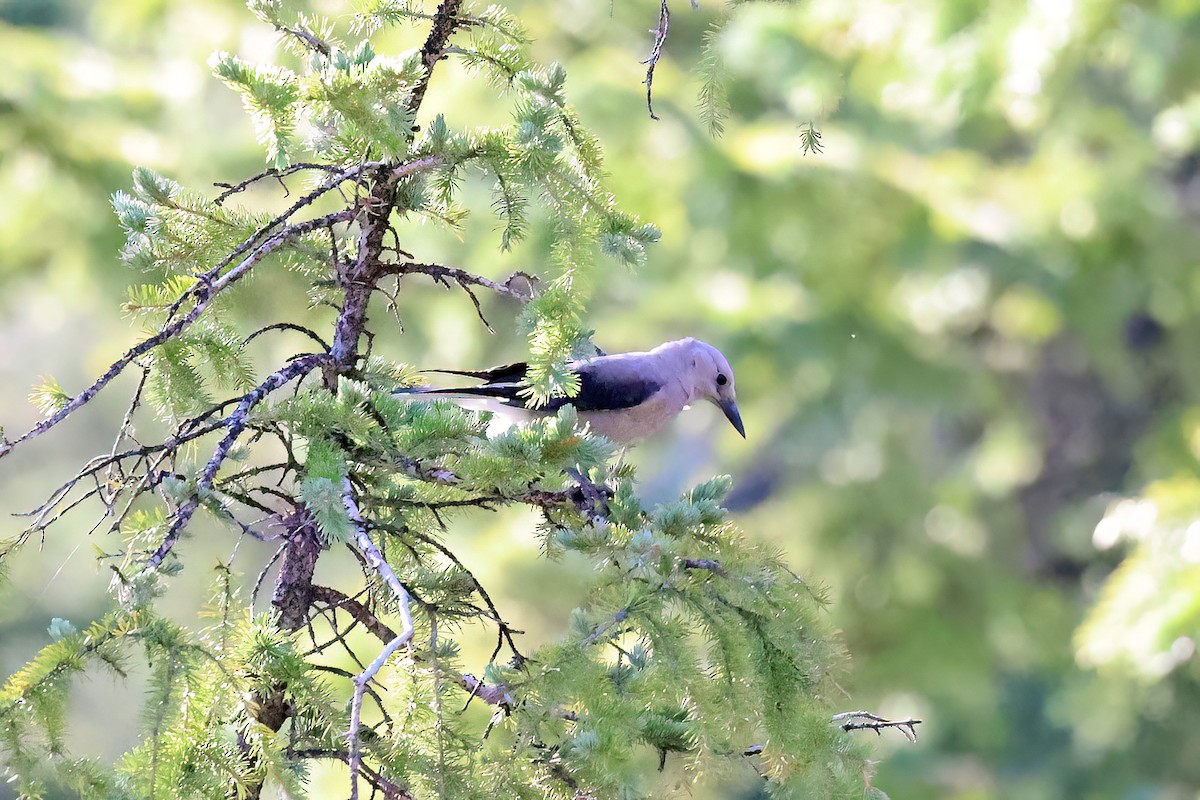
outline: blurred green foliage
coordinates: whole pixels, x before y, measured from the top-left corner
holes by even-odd
[[[745,529],[785,549],[795,570],[829,587],[855,670],[846,705],[925,720],[917,746],[884,736],[877,784],[893,798],[1194,798],[1200,790],[1200,664],[1193,653],[1200,630],[1200,410],[1200,280],[1200,4],[1063,0],[753,4],[710,40],[722,60],[730,111],[716,140],[695,105],[705,85],[703,43],[717,11],[678,4],[655,83],[657,123],[645,118],[643,78],[656,2],[514,2],[543,58],[567,65],[567,95],[604,146],[613,189],[625,208],[664,231],[645,268],[596,277],[586,323],[606,350],[635,349],[686,334],[718,342],[735,366],[749,442],[737,440],[700,409],[628,456],[640,464],[649,496],[664,498],[717,471],[734,474],[732,505]],[[122,237],[106,198],[127,184],[130,163],[146,164],[190,186],[238,179],[258,169],[262,156],[237,101],[202,66],[213,50],[268,61],[275,40],[232,0],[39,3],[0,2],[0,386],[1,425],[20,432],[38,415],[21,398],[46,373],[74,391],[132,337],[114,312],[134,276],[116,258]],[[51,540],[10,567],[0,618],[0,666],[7,675],[45,642],[51,617],[93,619],[102,587],[75,541]],[[538,642],[562,625],[571,607],[571,565],[540,562],[525,518],[480,519],[469,540],[482,579]],[[487,336],[461,296],[422,286],[401,301],[405,336],[381,337],[380,347],[410,364],[477,366],[522,355],[507,305],[484,306],[499,334]],[[5,464],[0,508],[22,508],[105,442],[121,412],[116,399]],[[547,263],[546,240],[537,233],[505,255],[481,183],[478,209],[457,238],[430,229],[425,251],[496,277]],[[487,119],[495,91],[453,67],[440,75],[430,107]],[[252,319],[305,300],[300,283],[281,273],[256,279],[236,310]],[[101,686],[83,704],[85,750],[122,749],[110,711]],[[811,121],[822,133],[823,153],[802,155],[802,132]],[[20,520],[0,522],[0,539],[20,531]]]

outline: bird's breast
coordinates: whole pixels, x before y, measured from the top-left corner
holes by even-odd
[[[579,417],[588,423],[592,431],[618,443],[627,443],[647,437],[655,433],[677,415],[684,407],[686,398],[681,394],[674,392],[659,392],[643,403],[633,407],[615,410],[581,412]]]

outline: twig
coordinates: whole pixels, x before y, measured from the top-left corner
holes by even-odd
[[[366,687],[396,650],[408,643],[414,631],[409,594],[368,534],[367,524],[361,515],[349,477],[342,480],[342,495],[343,503],[354,527],[354,541],[369,566],[377,572],[391,590],[397,601],[403,628],[368,666],[353,679],[355,688],[352,703],[349,729],[347,733],[348,751],[347,763],[351,773],[351,789],[350,800],[358,800],[358,776],[363,767],[360,749],[359,733],[361,726],[361,710]]]
[[[311,590],[311,601],[323,603],[333,609],[345,609],[359,623],[377,638],[386,643],[395,639],[397,635],[392,629],[383,622],[362,603],[333,588],[317,585],[312,585]]]
[[[615,613],[613,616],[603,622],[596,625],[588,636],[580,642],[580,647],[587,647],[597,642],[600,638],[604,636],[615,626],[619,624],[628,618],[630,612],[628,608],[623,608]]]
[[[309,328],[294,323],[286,322],[281,322],[268,325],[255,331],[243,339],[241,345],[244,347],[259,336],[270,331],[279,330],[291,330],[302,333],[310,338],[320,345],[325,352],[329,351],[329,345],[314,331]]]
[[[60,517],[61,513],[47,521],[46,516],[62,503],[74,487],[85,478],[95,478],[103,470],[116,466],[129,459],[148,460],[150,455],[162,453],[154,465],[147,467],[147,473],[154,471],[183,444],[223,428],[222,422],[215,422],[186,433],[178,432],[168,440],[154,445],[146,445],[105,456],[97,456],[83,466],[77,474],[54,490],[45,502],[28,512],[21,512],[14,515],[35,517],[29,527],[30,531],[43,530]],[[122,486],[106,503],[109,514],[120,491],[128,487]],[[142,487],[143,479],[136,488],[135,495]],[[71,507],[75,507],[78,502],[72,502]]]
[[[910,743],[918,741],[915,726],[924,722],[919,719],[910,718],[903,720],[890,720],[866,711],[851,711],[833,715],[832,722],[841,723],[840,727],[845,731],[871,729],[881,736],[883,728],[894,728],[900,731]]]
[[[143,365],[142,372],[133,396],[128,407],[110,451],[110,457],[115,456],[118,448],[123,440],[130,437],[132,426],[133,417],[140,404],[141,398],[150,374],[150,367]]]
[[[514,704],[514,699],[505,684],[496,684],[488,685],[479,680],[469,673],[464,673],[459,680],[460,686],[469,692],[472,698],[477,697],[490,705],[495,705],[507,709]]]
[[[300,171],[315,170],[337,174],[341,171],[335,165],[305,162],[293,164],[284,169],[270,168],[235,184],[224,182],[213,182],[214,187],[226,189],[213,202],[220,206],[232,195],[243,191],[256,182],[269,178],[276,178],[277,180]]]
[[[285,541],[276,551],[260,571],[255,581],[251,595],[251,609],[257,602],[259,593],[269,571],[282,556],[287,548],[287,544]]]
[[[528,294],[515,290],[506,284],[499,283],[461,269],[432,263],[397,263],[387,265],[387,273],[402,275],[409,274],[419,274],[426,275],[443,284],[448,280],[452,280],[464,288],[470,285],[476,285],[515,299],[525,301],[529,299]]]
[[[277,31],[291,36],[299,40],[302,44],[326,57],[331,56],[331,46],[307,28],[299,26],[295,27],[287,26],[277,22],[271,22]]]
[[[647,105],[649,114],[652,120],[659,120],[653,109],[652,91],[654,71],[660,58],[668,35],[670,18],[670,10],[668,0],[661,0],[659,21],[657,28],[651,31],[656,36],[649,56],[643,63],[647,65],[647,70],[645,80]]]

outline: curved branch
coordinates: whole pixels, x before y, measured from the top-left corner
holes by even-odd
[[[653,78],[656,67],[660,59],[668,35],[670,19],[670,10],[668,0],[661,0],[659,21],[657,28],[651,31],[655,37],[654,43],[651,52],[648,57],[643,63],[647,65],[647,70],[645,79],[647,107],[650,118],[656,121],[660,119],[654,112],[652,94]]]
[[[329,345],[314,331],[309,328],[298,324],[287,322],[279,322],[258,329],[243,339],[241,344],[243,347],[258,337],[270,331],[281,330],[291,330],[304,334],[321,346],[326,353],[329,349]]]
[[[368,564],[376,571],[392,591],[397,601],[403,628],[383,649],[365,670],[354,677],[353,681],[355,688],[351,709],[350,725],[347,733],[348,753],[347,763],[351,772],[351,800],[358,800],[358,775],[364,767],[361,757],[359,735],[363,699],[367,686],[395,651],[409,642],[414,632],[410,606],[410,595],[369,536],[367,524],[361,514],[349,478],[344,478],[342,484],[343,503],[354,526],[354,537],[355,543]]]
[[[378,639],[385,643],[389,642],[396,638],[396,633],[373,613],[362,603],[333,588],[313,584],[311,588],[311,601],[325,604],[332,609],[344,609]]]

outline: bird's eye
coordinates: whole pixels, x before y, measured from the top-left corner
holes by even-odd
[[[717,385],[722,386],[726,385],[728,383],[728,379],[726,375],[718,373],[716,380]]]

